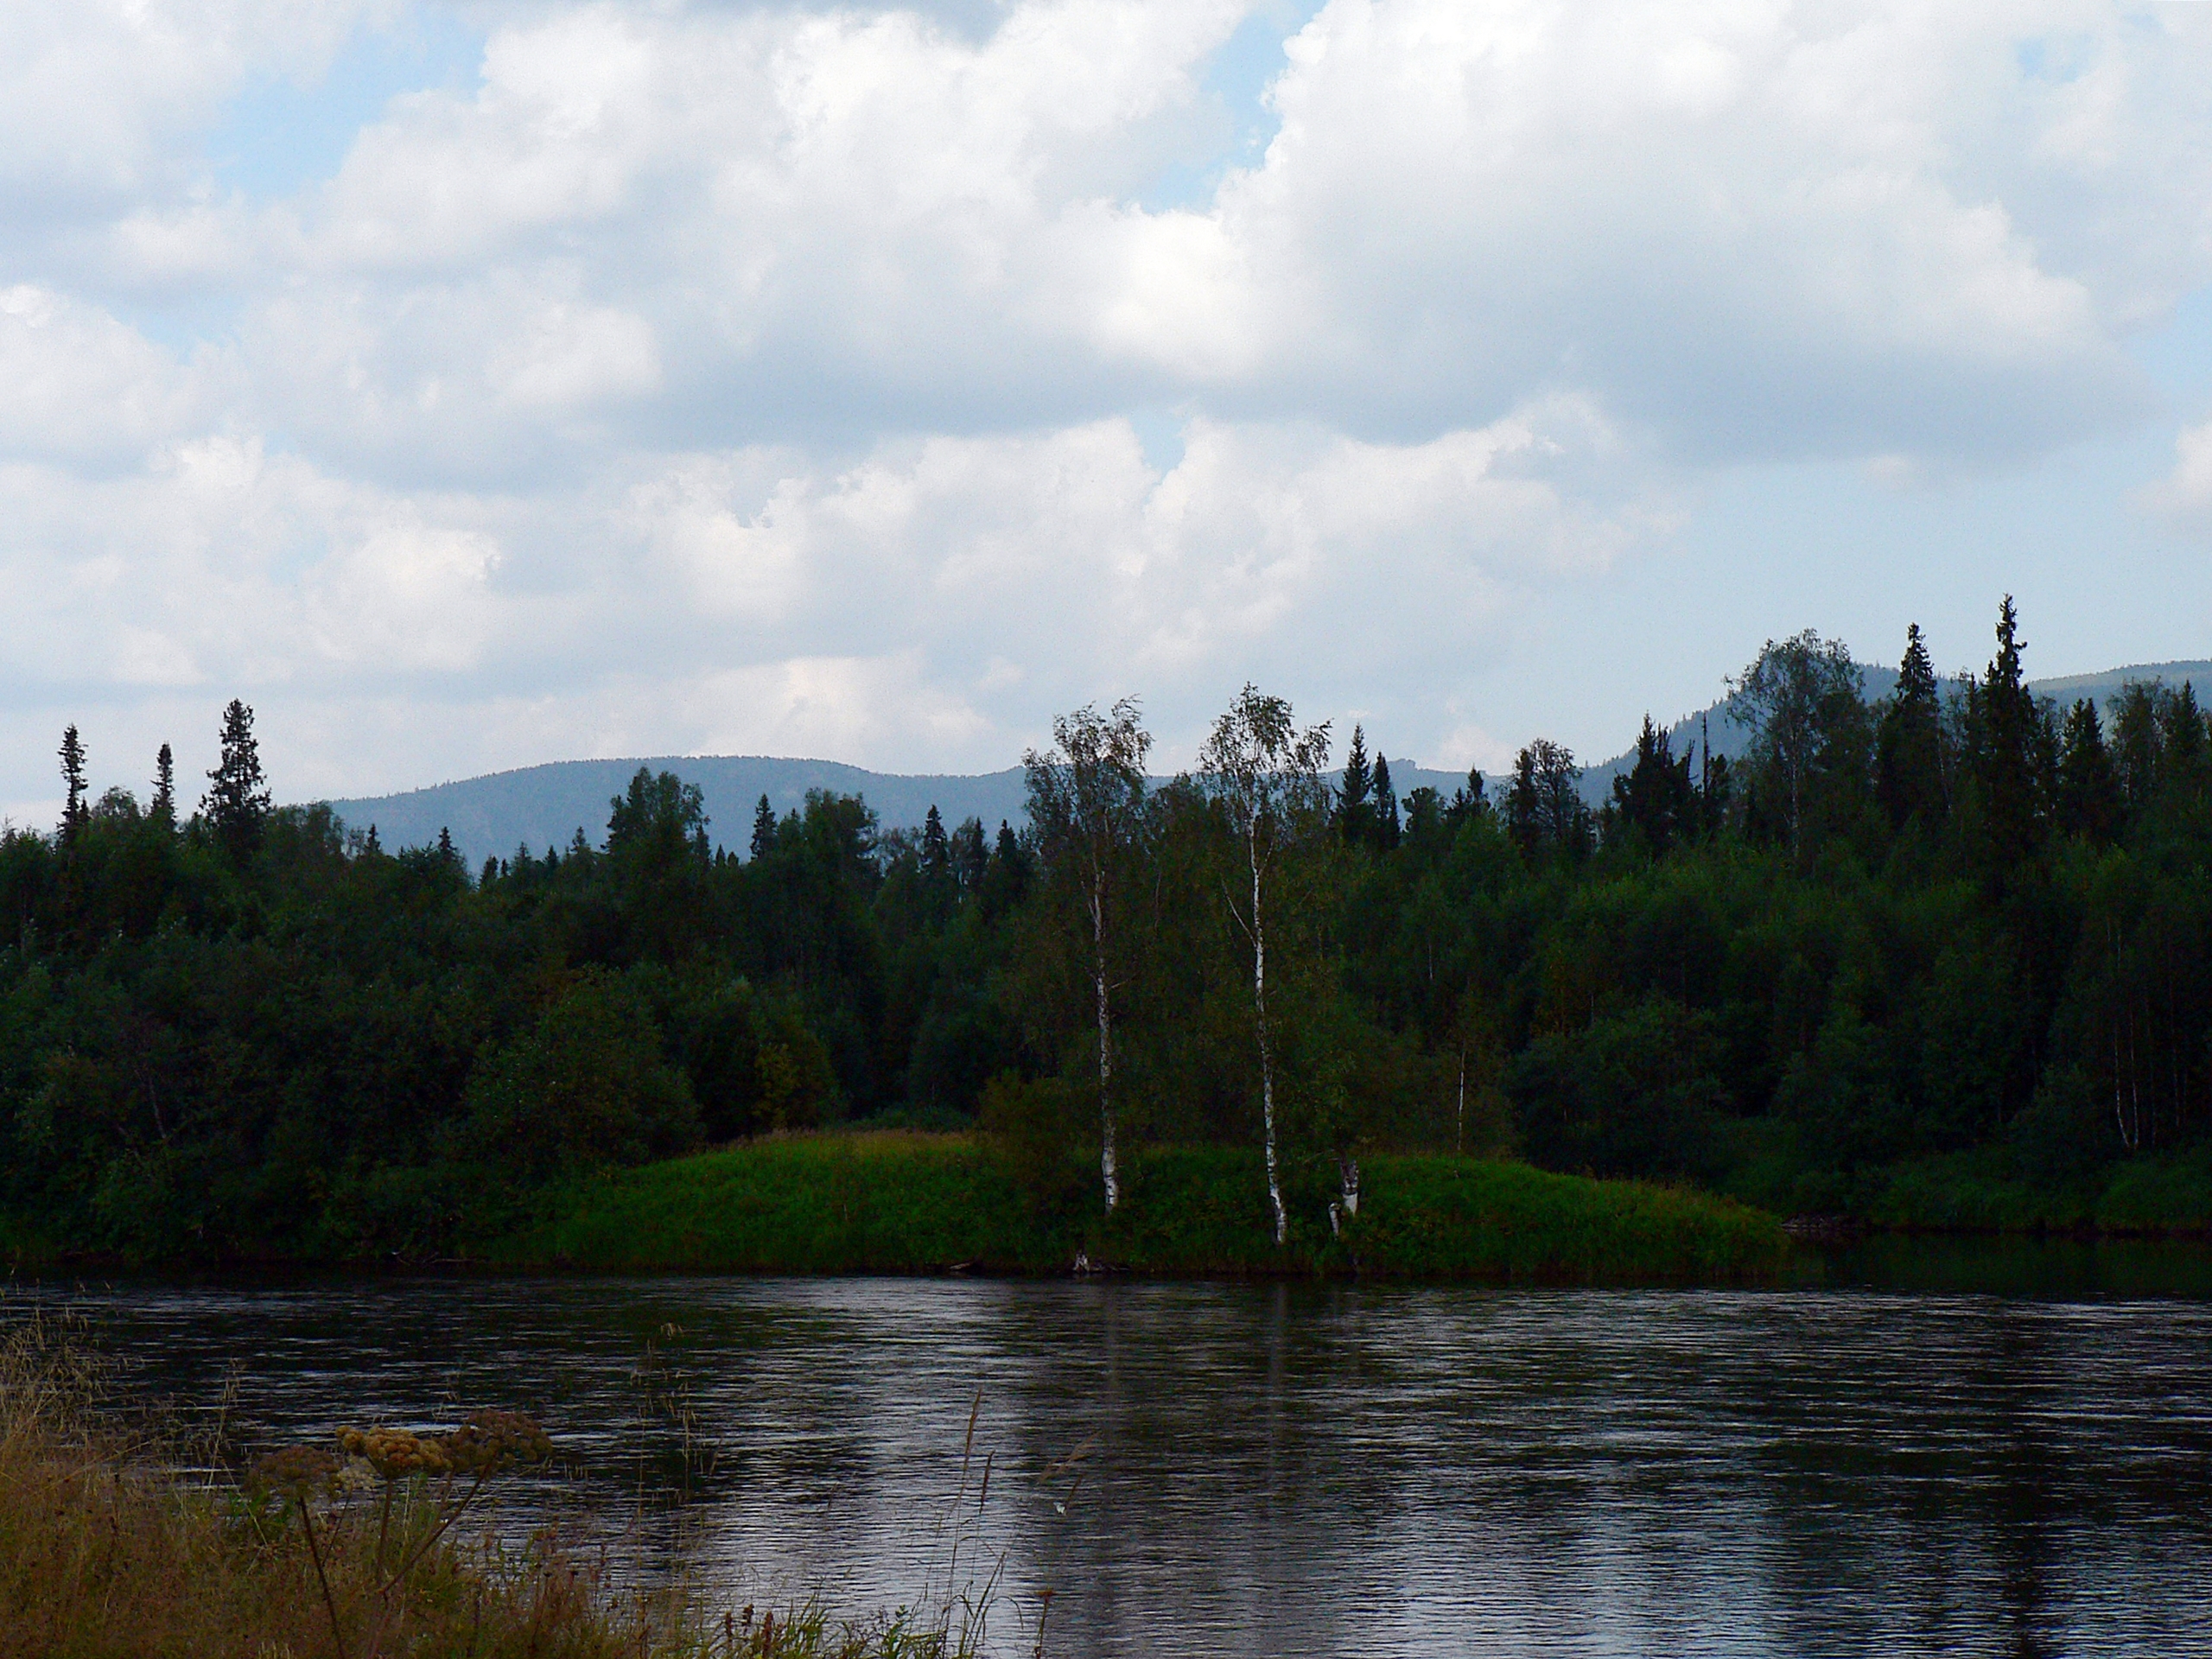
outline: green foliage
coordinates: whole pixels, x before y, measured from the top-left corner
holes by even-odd
[[[1389,1276],[1614,1283],[1758,1280],[1780,1269],[1788,1247],[1772,1217],[1729,1201],[1632,1182],[1597,1182],[1507,1163],[1436,1155],[1388,1156],[1371,1161],[1361,1215],[1337,1238],[1325,1223],[1327,1187],[1308,1169],[1289,1182],[1295,1218],[1288,1249],[1276,1247],[1257,1148],[1154,1146],[1131,1157],[1124,1205],[1106,1219],[1081,1189],[1062,1205],[1035,1203],[1006,1139],[884,1134],[773,1139],[563,1188],[547,1220],[487,1247],[486,1259],[512,1266],[556,1264],[605,1270],[925,1273],[956,1268],[1065,1273],[1079,1250],[1096,1267],[1159,1274],[1358,1272]],[[1042,1096],[1004,1108],[1020,1113],[1051,1109]]]
[[[684,1074],[666,1064],[652,1014],[632,988],[602,972],[586,970],[561,988],[527,1030],[482,1051],[468,1082],[459,1137],[464,1158],[487,1171],[509,1170],[534,1183],[606,1164],[633,1164],[683,1151],[701,1139],[698,1111]]]
[[[1011,1260],[1114,1243],[1091,1236],[1109,1103],[1127,1179],[1234,1182],[1189,1218],[1217,1232],[1146,1244],[1147,1261],[1248,1260],[1225,1241],[1269,1205],[1263,1152],[1272,1124],[1287,1262],[1338,1260],[1327,1207],[1396,1155],[1513,1152],[1558,1170],[1695,1180],[1785,1209],[1898,1217],[2186,1217],[2212,1128],[2212,731],[2189,688],[2140,683],[2063,715],[2025,695],[2018,620],[2005,607],[1989,670],[1945,702],[1916,636],[1892,697],[1867,709],[1840,645],[1808,634],[1772,645],[1740,679],[1758,737],[1740,773],[1674,751],[1648,721],[1633,764],[1593,822],[1564,748],[1530,743],[1493,812],[1478,773],[1450,802],[1413,791],[1395,848],[1382,830],[1364,732],[1340,787],[1322,784],[1327,734],[1249,686],[1209,738],[1201,777],[1149,782],[1133,706],[1067,718],[1038,769],[1040,823],[883,832],[864,800],[817,791],[779,818],[761,802],[744,857],[715,848],[697,790],[673,773],[641,771],[610,804],[605,834],[466,868],[438,846],[390,849],[321,808],[270,808],[247,709],[225,711],[224,760],[201,812],[179,821],[166,761],[149,810],[111,789],[52,835],[0,830],[0,1240],[145,1261],[436,1257],[536,1212],[547,1193],[690,1147],[861,1122],[986,1129],[992,1163],[958,1176],[1007,1205]],[[1183,1226],[1158,1209],[1128,1225]]]

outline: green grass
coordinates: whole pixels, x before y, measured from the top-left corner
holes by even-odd
[[[1365,1163],[1362,1212],[1338,1238],[1330,1234],[1324,1170],[1293,1170],[1286,1185],[1294,1218],[1289,1243],[1275,1246],[1259,1154],[1242,1147],[1174,1147],[1141,1149],[1125,1161],[1125,1200],[1109,1223],[1085,1183],[1067,1170],[1026,1181],[992,1141],[975,1136],[896,1132],[775,1138],[594,1179],[555,1192],[537,1222],[480,1250],[488,1264],[620,1271],[672,1270],[803,1273],[1066,1272],[1080,1250],[1096,1265],[1154,1274],[1369,1274],[1407,1277],[1586,1282],[1676,1282],[1759,1279],[1778,1271],[1789,1246],[1774,1217],[1730,1200],[1636,1182],[1586,1180],[1508,1162],[1434,1155],[1377,1156]]]

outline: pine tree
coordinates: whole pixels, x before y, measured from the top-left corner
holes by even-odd
[[[460,858],[448,827],[442,826],[436,844],[437,855],[442,862],[450,868],[459,868]]]
[[[1386,756],[1377,755],[1372,777],[1372,821],[1374,843],[1385,853],[1395,850],[1401,841],[1402,826],[1396,794],[1391,779]]]
[[[379,855],[382,850],[377,826],[373,821],[369,825],[363,846],[364,855]]]
[[[751,859],[757,861],[766,856],[774,847],[777,831],[777,819],[767,795],[764,791],[757,803],[753,825],[749,849]]]
[[[1942,714],[1936,679],[1917,624],[1909,626],[1907,646],[1895,690],[1883,709],[1876,736],[1876,795],[1893,826],[1899,828],[1916,816],[1930,827],[1942,820],[1947,806],[1942,764]]]
[[[1356,724],[1338,793],[1337,815],[1341,835],[1348,844],[1361,844],[1371,841],[1374,819],[1370,797],[1373,779],[1366,751],[1363,727]]]
[[[241,701],[234,698],[224,710],[219,765],[207,774],[211,785],[200,809],[215,838],[236,861],[244,861],[257,849],[271,802],[260,763],[252,728],[254,711]]]
[[[166,826],[175,823],[175,796],[174,761],[170,746],[164,741],[157,753],[156,772],[150,816]]]
[[[89,816],[86,806],[86,753],[77,727],[73,722],[67,727],[58,752],[66,788],[64,811],[60,827],[60,835],[65,842],[73,840]]]

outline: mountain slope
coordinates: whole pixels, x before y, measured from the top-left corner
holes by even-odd
[[[639,766],[672,772],[702,788],[715,843],[741,850],[748,843],[755,802],[765,793],[779,816],[800,806],[810,788],[862,795],[887,829],[918,827],[934,804],[949,828],[973,815],[993,831],[1001,820],[1021,823],[1026,793],[1020,766],[980,775],[887,774],[832,761],[753,756],[666,756],[555,763],[451,782],[400,794],[330,802],[349,826],[375,825],[386,847],[430,844],[444,828],[471,865],[525,843],[538,853],[550,845],[565,848],[579,828],[594,845],[603,840],[610,799],[621,792]],[[2066,704],[2086,696],[2103,708],[2131,680],[2193,683],[2200,701],[2212,701],[2212,662],[2174,662],[2032,682],[2031,690]],[[1725,699],[1675,721],[1669,730],[1677,754],[1707,734],[1714,755],[1739,756],[1748,746],[1749,732],[1729,717]],[[1447,797],[1466,779],[1464,772],[1426,768],[1392,756],[1393,784],[1401,799],[1424,785]],[[1586,770],[1582,793],[1594,805],[1608,798],[1612,779],[1633,763],[1633,748]],[[1871,665],[1865,670],[1869,699],[1887,696],[1895,682],[1895,669]]]

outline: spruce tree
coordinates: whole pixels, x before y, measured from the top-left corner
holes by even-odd
[[[62,841],[73,840],[88,817],[86,805],[86,754],[77,727],[73,722],[66,728],[58,753],[66,788],[64,811],[59,828]]]
[[[1488,811],[1485,781],[1478,767],[1470,767],[1466,784],[1458,788],[1444,810],[1444,823],[1455,830],[1460,824],[1484,815]]]
[[[241,701],[234,698],[223,712],[219,765],[207,774],[211,785],[200,810],[218,842],[238,861],[248,860],[257,847],[271,802],[260,763],[252,728],[254,711]]]
[[[1346,843],[1358,844],[1370,841],[1374,818],[1370,798],[1372,775],[1366,751],[1363,727],[1356,723],[1338,793],[1337,813],[1340,832]]]
[[[753,819],[749,849],[751,859],[757,861],[766,856],[774,847],[777,831],[777,820],[767,795],[764,792],[759,798]]]
[[[1691,830],[1695,799],[1689,779],[1690,756],[1674,757],[1669,734],[1656,727],[1647,712],[1640,729],[1633,766],[1613,780],[1611,810],[1621,823],[1636,827],[1650,852],[1663,855],[1678,837]]]
[[[161,745],[157,754],[156,772],[150,816],[166,826],[175,823],[175,796],[174,761],[170,746],[165,742]]]
[[[2060,823],[2068,832],[2097,840],[2109,839],[2119,825],[2121,804],[2118,779],[2103,739],[2094,705],[2085,698],[2074,703],[2065,719],[2057,779],[2057,807]]]
[[[933,803],[927,810],[918,854],[920,869],[925,877],[936,880],[949,877],[951,872],[951,850],[938,808]]]
[[[2001,875],[2033,853],[2039,839],[2056,742],[2033,695],[2025,688],[2021,664],[2024,643],[2018,638],[2016,608],[2009,594],[2002,601],[1997,629],[1998,652],[1978,683],[1969,688],[1967,714],[1974,774],[1980,795],[1982,855],[1992,871]]]
[[[1397,798],[1389,773],[1387,757],[1378,754],[1372,775],[1372,808],[1373,841],[1381,851],[1394,851],[1399,845],[1402,831]]]
[[[1876,736],[1876,795],[1894,827],[1899,828],[1914,817],[1932,826],[1941,821],[1946,810],[1942,747],[1942,713],[1936,679],[1917,624],[1909,626],[1907,646],[1895,690],[1883,709]]]
[[[952,835],[952,850],[955,870],[963,894],[974,894],[981,889],[988,865],[989,851],[980,818],[971,816],[959,825]]]

